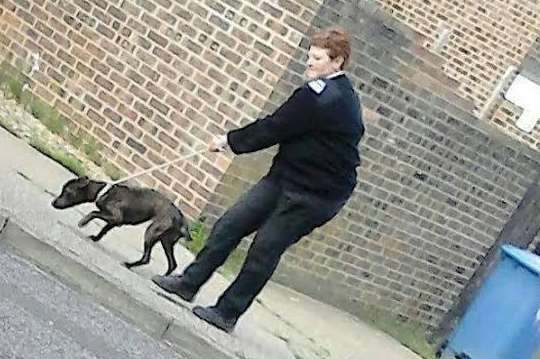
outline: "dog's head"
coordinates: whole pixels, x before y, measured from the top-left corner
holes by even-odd
[[[65,209],[82,203],[95,202],[100,191],[106,186],[105,182],[90,180],[88,177],[85,176],[70,180],[64,184],[60,195],[52,201],[52,206],[57,209]]]

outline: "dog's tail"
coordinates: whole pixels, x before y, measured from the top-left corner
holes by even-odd
[[[189,226],[188,226],[186,222],[181,228],[180,233],[181,231],[182,236],[184,237],[186,241],[192,241],[192,239]]]

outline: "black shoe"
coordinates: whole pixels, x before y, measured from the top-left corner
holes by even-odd
[[[152,281],[161,288],[167,292],[174,294],[178,296],[184,300],[188,302],[192,302],[197,291],[197,290],[187,284],[183,280],[182,276],[168,276],[156,275],[152,277]]]
[[[196,316],[217,328],[229,333],[233,331],[236,324],[237,319],[226,319],[219,311],[216,307],[209,307],[195,306],[192,311]]]

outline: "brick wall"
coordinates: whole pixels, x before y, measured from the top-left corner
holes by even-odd
[[[323,4],[313,22],[316,28],[337,22],[354,32],[354,58],[348,72],[362,96],[366,127],[366,136],[361,146],[363,161],[355,194],[338,217],[292,248],[284,257],[275,279],[322,300],[361,315],[361,304],[376,305],[429,325],[437,325],[443,314],[456,304],[462,290],[512,214],[540,167],[538,153],[504,134],[493,126],[477,119],[472,113],[474,104],[456,92],[456,82],[437,67],[444,59],[425,50],[421,45],[422,38],[382,12],[378,7],[366,2],[359,3],[328,1]],[[266,172],[273,151],[235,157],[206,212],[214,220],[242,191]],[[270,111],[289,94],[302,67],[290,66],[276,86],[265,109]],[[303,58],[305,46],[297,51],[296,58]]]
[[[492,118],[495,124],[504,130],[509,135],[529,145],[533,148],[540,150],[540,120],[531,133],[522,130],[515,126],[515,122],[519,119],[523,112],[523,109],[512,103],[502,98],[498,102]]]
[[[39,53],[43,60],[42,66],[29,82],[34,93],[60,110],[71,127],[70,131],[82,137],[95,137],[104,148],[104,156],[125,173],[130,173],[190,152],[192,148],[207,143],[212,136],[246,122],[258,113],[290,60],[290,55],[317,9],[318,0],[308,0],[298,3],[285,0],[274,1],[251,0],[184,0],[180,1],[160,0],[121,1],[87,0],[68,1],[60,0],[4,0],[0,5],[0,56],[29,73],[31,54]],[[231,161],[226,156],[209,154],[156,172],[142,181],[177,198],[188,215],[197,216]]]
[[[528,53],[531,59],[537,59],[540,39],[540,9],[536,1],[504,0],[490,1],[458,1],[446,0],[436,1],[414,0],[375,0],[384,8],[387,13],[405,23],[426,37],[423,42],[426,47],[440,53],[445,60],[442,66],[444,72],[458,82],[460,94],[474,102],[476,115],[485,116],[510,135],[536,149],[540,148],[540,124],[531,134],[518,129],[514,124],[523,111],[503,99],[498,91],[500,82],[505,80],[504,76],[510,66],[515,66],[520,73],[526,70]],[[512,80],[513,76],[506,80]]]
[[[427,37],[425,44],[429,49],[434,46],[445,28],[449,29],[448,40],[439,51],[446,61],[443,67],[446,74],[460,82],[459,91],[480,107],[488,100],[498,81],[510,65],[519,66],[540,32],[540,21],[537,3],[516,0],[506,1],[454,1],[448,0],[434,1],[412,0],[377,0],[387,12]]]
[[[494,111],[492,119],[496,125],[504,129],[505,132],[529,145],[535,149],[540,150],[540,120],[530,133],[523,131],[515,126],[515,123],[524,111],[519,107],[499,96],[495,104]],[[531,47],[528,52],[523,62],[519,67],[519,73],[529,79],[540,84],[540,36]]]

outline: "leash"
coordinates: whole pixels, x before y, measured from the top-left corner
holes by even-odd
[[[151,172],[155,170],[163,168],[171,165],[176,162],[183,161],[202,153],[208,151],[208,149],[205,145],[205,147],[186,155],[164,163],[159,165],[154,166],[147,169],[120,179],[108,184],[111,186],[118,184],[143,175]]]

